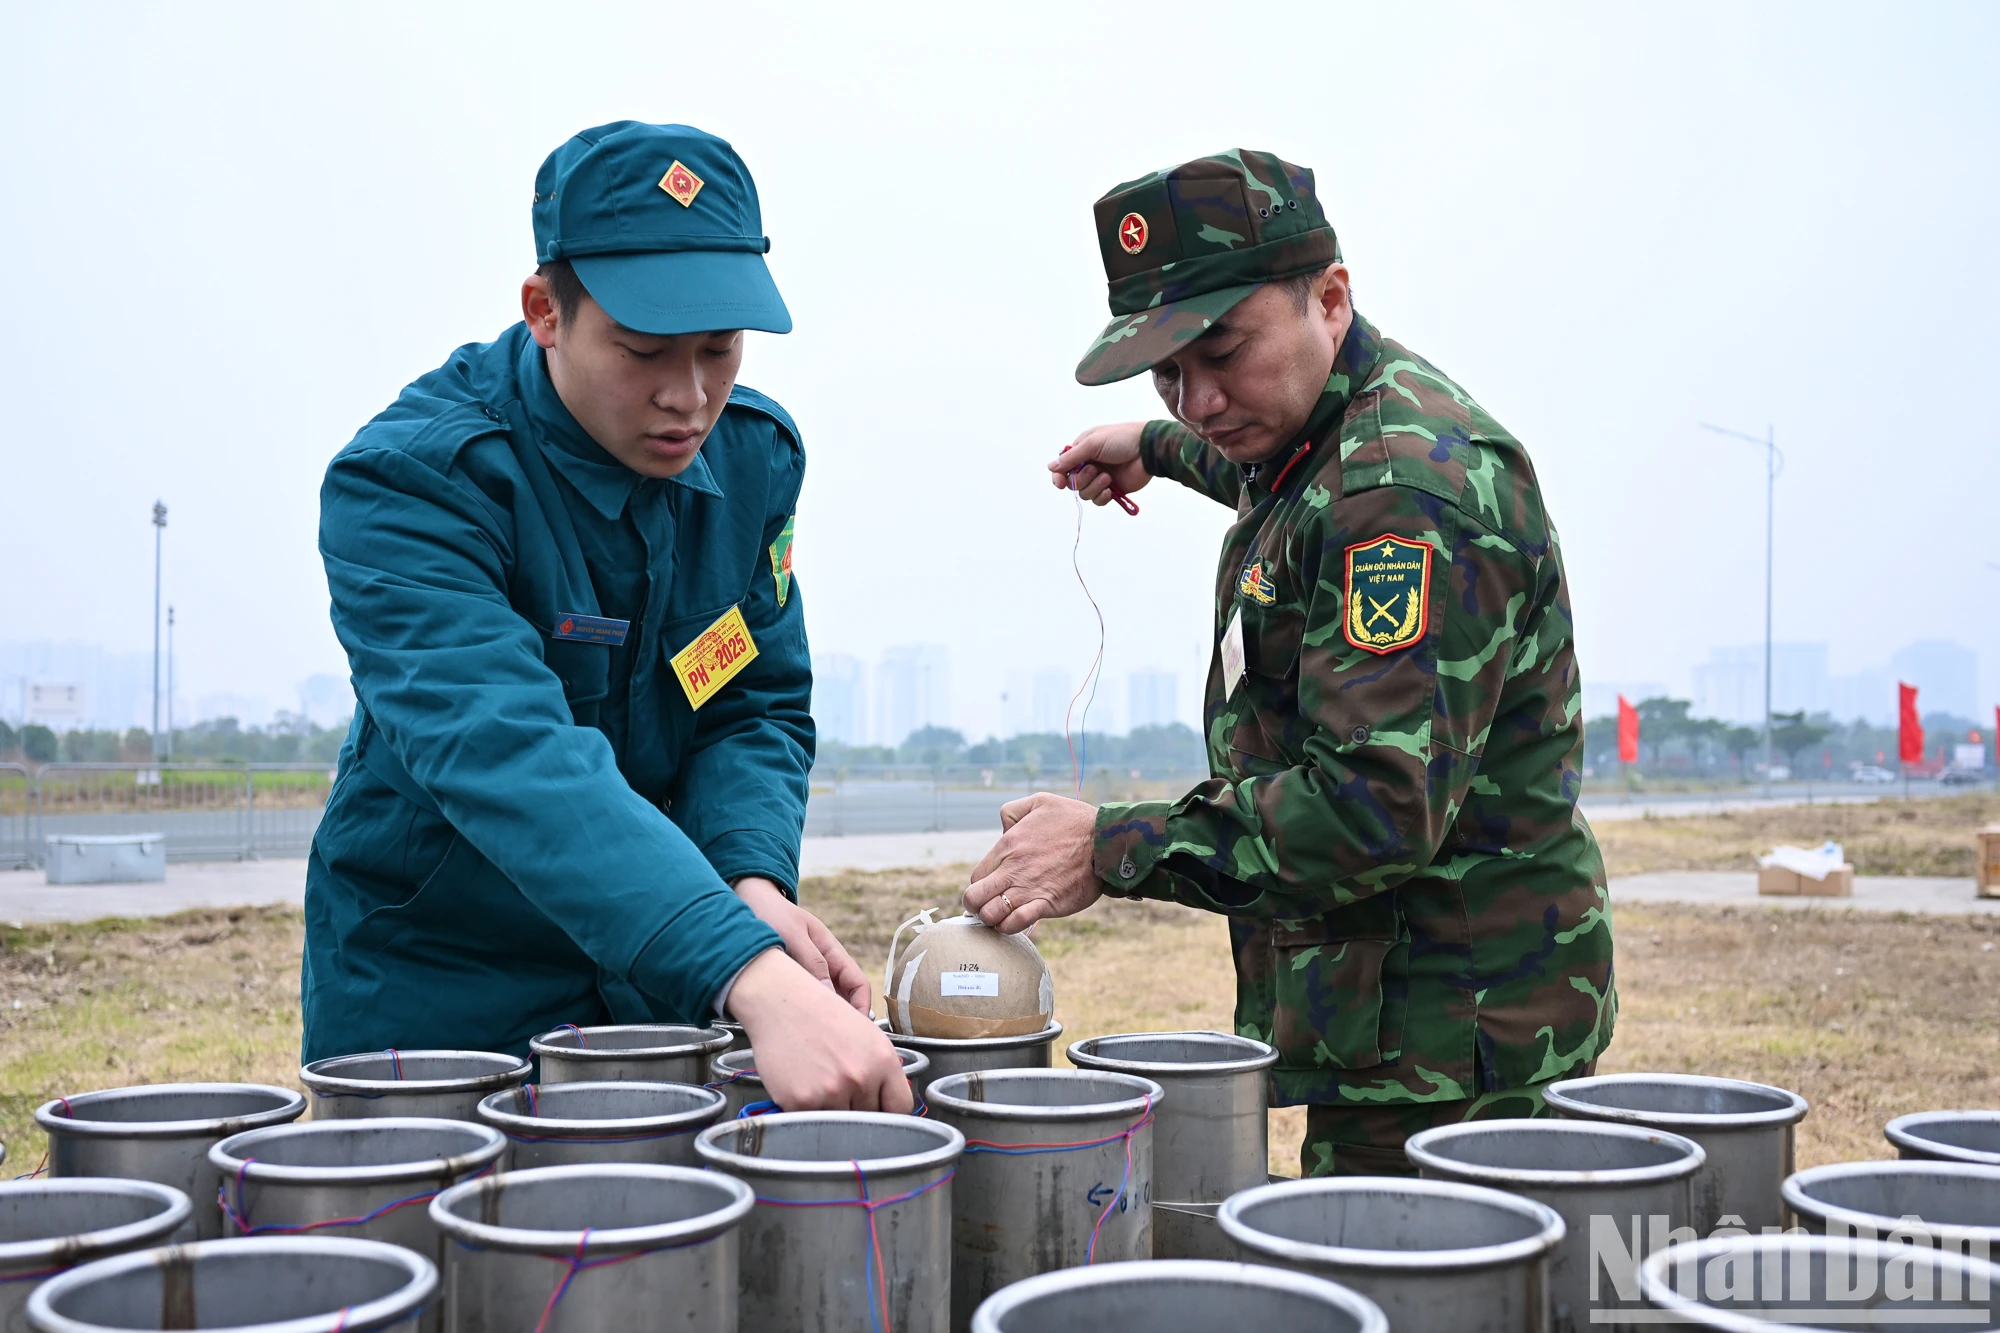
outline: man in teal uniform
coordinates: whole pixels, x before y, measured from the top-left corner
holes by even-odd
[[[305,1060],[388,1047],[526,1051],[530,1038],[557,1025],[703,1020],[730,1013],[747,1027],[770,1095],[788,1109],[909,1109],[898,1058],[867,1016],[867,981],[825,927],[795,904],[799,847],[813,746],[808,646],[790,548],[804,459],[795,423],[777,403],[736,383],[746,328],[785,334],[792,322],[767,269],[758,196],[746,167],[727,143],[692,128],[620,122],[584,131],[549,156],[537,176],[532,216],[539,269],[522,284],[523,321],[414,382],[334,458],[322,489],[321,539],[336,631],[350,658],[358,708],[309,865],[303,992]]]

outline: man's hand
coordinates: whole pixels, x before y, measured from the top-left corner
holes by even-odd
[[[767,924],[778,932],[790,957],[813,977],[829,986],[860,1014],[867,1015],[870,1007],[870,988],[866,977],[834,935],[817,917],[792,903],[774,883],[761,877],[747,876],[734,882],[735,893]]]
[[[972,872],[972,881],[963,894],[964,906],[990,926],[1006,934],[1019,933],[1043,918],[1069,916],[1086,909],[1101,895],[1102,887],[1091,866],[1097,808],[1084,802],[1043,792],[1002,806],[1003,835]]]
[[[852,1110],[909,1113],[915,1102],[898,1053],[875,1025],[779,949],[770,949],[757,956],[739,974],[728,997],[728,1009],[745,1028],[756,1057],[757,1072],[772,1100],[785,1111]]]
[[[1070,488],[1073,473],[1078,494],[1092,503],[1101,507],[1111,501],[1114,489],[1128,495],[1141,489],[1152,479],[1138,458],[1143,421],[1093,427],[1079,435],[1068,449],[1047,465],[1057,488]]]

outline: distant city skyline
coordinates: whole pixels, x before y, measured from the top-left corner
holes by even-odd
[[[849,653],[814,653],[813,715],[821,740],[843,744],[895,746],[920,727],[934,725],[958,731],[970,741],[1085,727],[1094,733],[1121,734],[1133,727],[1164,725],[1177,721],[1192,725],[1195,719],[1179,715],[1178,673],[1155,666],[1129,672],[1123,681],[1100,680],[1093,698],[1087,691],[1079,697],[1077,678],[1066,668],[1052,665],[1009,671],[997,714],[998,727],[979,725],[979,715],[952,694],[953,667],[949,651],[939,644],[914,644],[888,648],[880,660],[872,663]]]
[[[1943,640],[1920,640],[1897,649],[1886,664],[1842,675],[1830,673],[1828,645],[1814,642],[1774,643],[1772,649],[1772,711],[1826,713],[1845,722],[1858,719],[1882,726],[1895,721],[1898,709],[1897,684],[1916,685],[1922,710],[1975,718],[1983,713],[1978,695],[1978,656],[1971,649]],[[1735,723],[1761,723],[1763,715],[1763,650],[1761,644],[1713,648],[1709,662],[1693,669],[1692,714]]]
[[[1890,653],[1886,664],[1837,675],[1830,670],[1830,646],[1823,642],[1777,642],[1772,645],[1772,710],[1827,714],[1842,722],[1862,720],[1874,725],[1890,725],[1897,719],[1899,682],[1917,686],[1921,710],[1970,718],[1987,718],[2000,700],[1981,697],[1979,655],[1971,649],[1949,640],[1929,639],[1910,642]],[[1691,668],[1691,688],[1684,693],[1656,680],[1593,680],[1585,668],[1584,716],[1599,717],[1614,713],[1618,694],[1634,701],[1663,695],[1689,699],[1693,716],[1746,725],[1761,725],[1764,713],[1763,645],[1721,645],[1710,649],[1708,660]]]
[[[847,652],[814,653],[814,716],[822,739],[852,745],[895,745],[924,725],[950,727],[970,739],[1054,731],[1082,725],[1082,700],[1072,706],[1078,677],[1059,665],[1009,669],[997,709],[956,697],[951,651],[939,643],[890,645],[874,663]],[[1996,702],[1981,695],[1981,662],[1977,652],[1953,641],[1929,638],[1902,645],[1883,664],[1835,675],[1827,643],[1798,641],[1773,644],[1773,708],[1885,725],[1895,722],[1897,682],[1917,685],[1923,712],[1989,719]],[[122,731],[150,725],[152,657],[78,640],[0,641],[0,718],[16,725],[35,720],[60,731],[74,727]],[[1663,679],[1597,679],[1585,671],[1583,709],[1586,718],[1614,713],[1617,698],[1687,697],[1694,716],[1753,726],[1763,718],[1762,645],[1712,646],[1684,690]],[[173,722],[182,728],[231,716],[246,726],[269,726],[282,711],[331,727],[350,717],[355,702],[345,675],[321,671],[296,682],[283,703],[256,689],[177,688],[172,704]],[[1088,716],[1091,731],[1119,734],[1137,727],[1198,722],[1199,694],[1183,696],[1179,672],[1150,665],[1099,682]]]
[[[1166,725],[1180,719],[1178,696],[1178,678],[1175,672],[1155,668],[1133,671],[1128,678],[1128,728]]]
[[[98,644],[78,640],[0,641],[0,718],[17,725],[34,721],[61,731],[75,728],[124,731],[151,727],[152,659],[149,652],[113,652]],[[269,726],[281,712],[305,717],[322,728],[339,725],[352,715],[354,699],[346,674],[315,673],[295,683],[290,701],[274,702],[270,695],[252,690],[211,689],[189,690],[177,679],[170,701],[163,662],[161,724],[163,731],[170,715],[175,727],[187,727],[231,716],[246,726]],[[38,699],[36,687],[46,687]]]

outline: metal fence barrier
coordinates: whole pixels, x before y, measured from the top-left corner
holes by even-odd
[[[31,848],[33,781],[29,771],[20,764],[0,764],[0,870],[24,868],[36,864]]]
[[[303,857],[308,851],[332,785],[332,770],[322,764],[211,765],[51,764],[31,774],[19,765],[0,765],[0,868],[36,867],[44,864],[49,837],[164,833],[169,862],[255,859],[265,856]]]
[[[0,870],[43,866],[48,838],[66,835],[164,834],[170,863],[306,856],[331,789],[334,772],[326,765],[108,764],[49,763],[33,771],[17,764],[0,764]],[[997,829],[1000,806],[1038,790],[1076,794],[1072,771],[1021,766],[914,765],[821,766],[813,771],[805,829],[808,837]],[[1095,802],[1138,795],[1175,795],[1205,773],[1169,768],[1099,768],[1083,775],[1083,796]]]
[[[1016,763],[989,765],[822,765],[813,769],[805,829],[805,836],[843,836],[998,828],[1000,806],[1037,791],[1078,795],[1072,768],[1031,767]],[[1095,802],[1141,796],[1177,796],[1208,773],[1174,766],[1119,767],[1093,766],[1082,775],[1082,797]]]

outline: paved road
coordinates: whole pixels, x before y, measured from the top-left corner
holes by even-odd
[[[155,916],[192,908],[297,903],[303,898],[305,863],[302,859],[253,862],[169,865],[166,884],[48,886],[40,872],[0,872],[0,922],[77,921],[112,916]],[[1898,911],[1945,915],[2000,915],[2000,899],[1977,899],[1972,880],[1860,877],[1850,899],[1760,898],[1755,891],[1755,874],[1731,872],[1670,872],[1622,878],[1611,885],[1614,902],[1757,906],[1789,911],[1817,907],[1831,910]],[[824,875],[847,869],[869,870],[969,864],[991,844],[991,834],[976,831],[939,834],[909,834],[807,839],[801,853],[807,875]]]
[[[1914,877],[1856,877],[1854,895],[1844,898],[1759,896],[1756,891],[1756,874],[1744,872],[1660,872],[1629,877],[1611,883],[1614,906],[1619,903],[1674,903],[1700,905],[1764,906],[1777,910],[1803,910],[1817,908],[1837,911],[1904,912],[1928,915],[1969,915],[2000,916],[2000,899],[1979,899],[1973,879]]]
[[[921,782],[851,783],[833,792],[815,792],[808,805],[807,836],[899,833],[922,829],[997,829],[999,806],[1032,790],[936,790]],[[1768,800],[1753,788],[1741,794],[1679,793],[1587,796],[1581,803],[1587,817],[1595,821],[1660,816],[1705,814],[1816,803],[1860,803],[1901,795],[1902,788],[1849,783],[1801,785],[1779,783]],[[1934,782],[1918,782],[1911,785],[1912,797],[1929,798],[1960,793],[1968,788],[1942,787]]]
[[[165,884],[47,885],[42,871],[0,871],[0,920],[12,923],[89,920],[115,916],[156,916],[193,908],[298,903],[303,900],[306,862],[302,859],[272,859],[259,861],[169,864]],[[991,846],[993,835],[985,831],[934,834],[927,833],[804,839],[801,864],[806,875],[824,875],[846,870],[878,870],[973,863]]]

